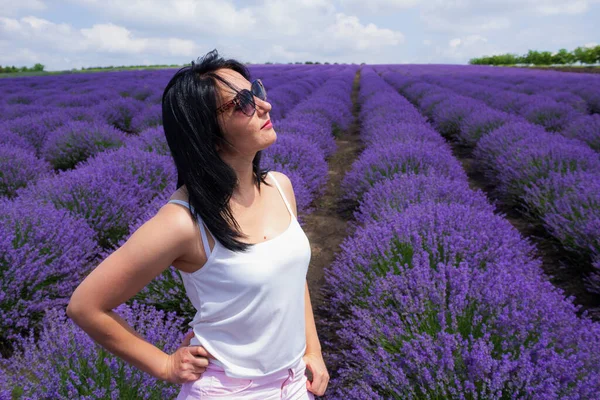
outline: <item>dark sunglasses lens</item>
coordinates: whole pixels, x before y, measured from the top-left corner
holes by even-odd
[[[261,81],[259,80],[254,80],[252,84],[252,92],[255,96],[264,101],[267,99],[266,89],[264,87]]]
[[[240,107],[243,113],[249,116],[253,115],[255,109],[255,105],[253,95],[249,90],[243,89],[239,94],[239,101]]]

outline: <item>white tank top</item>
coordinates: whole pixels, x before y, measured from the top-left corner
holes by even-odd
[[[198,221],[208,259],[204,266],[192,274],[179,270],[188,297],[197,311],[193,321],[189,323],[195,334],[189,345],[202,345],[216,358],[208,361],[223,368],[227,376],[250,379],[271,375],[291,367],[302,358],[306,349],[305,322],[305,283],[311,255],[309,240],[295,217],[281,188],[273,176],[269,173],[282,197],[291,216],[291,222],[285,231],[272,239],[254,245],[245,253],[236,253],[226,248],[215,238],[214,249],[210,250],[204,223]],[[169,200],[174,203],[190,207],[187,202],[180,200]]]

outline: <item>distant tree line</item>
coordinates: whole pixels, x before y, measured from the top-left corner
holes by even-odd
[[[45,66],[43,64],[37,63],[31,68],[29,68],[25,66],[21,67],[10,66],[6,66],[4,67],[0,66],[0,73],[6,73],[27,72],[40,72],[44,71]]]
[[[529,50],[527,54],[523,55],[511,54],[506,54],[491,56],[485,56],[469,60],[469,64],[476,65],[514,65],[518,64],[535,65],[571,65],[577,63],[589,65],[600,63],[600,45],[593,47],[578,47],[571,52],[563,48],[557,52]]]

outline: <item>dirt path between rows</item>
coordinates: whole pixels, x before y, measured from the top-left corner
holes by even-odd
[[[472,149],[461,146],[454,142],[449,141],[453,154],[462,164],[469,178],[469,184],[472,189],[481,189],[486,195],[490,201],[496,202],[496,213],[500,212],[505,214],[505,218],[520,232],[522,236],[527,238],[537,247],[537,255],[542,261],[542,267],[550,282],[564,292],[565,297],[574,296],[573,304],[582,305],[576,314],[580,316],[586,309],[591,319],[600,322],[600,297],[587,291],[583,284],[582,275],[588,273],[590,268],[580,268],[576,266],[585,264],[576,261],[549,235],[540,223],[533,223],[525,219],[519,211],[505,202],[497,193],[495,189],[478,169],[472,154]]]
[[[360,139],[358,117],[359,107],[357,101],[360,72],[358,72],[354,80],[352,96],[354,121],[348,130],[334,134],[338,150],[328,159],[329,173],[329,178],[325,194],[314,202],[315,211],[303,217],[305,221],[303,228],[310,241],[312,254],[307,276],[308,285],[319,338],[324,353],[332,350],[325,342],[335,341],[323,322],[328,318],[322,313],[320,308],[326,300],[320,290],[325,284],[324,271],[331,265],[340,249],[340,244],[345,238],[353,233],[353,229],[348,227],[348,221],[352,220],[355,202],[342,201],[341,181],[355,160],[365,147]],[[330,374],[335,373],[328,364]]]

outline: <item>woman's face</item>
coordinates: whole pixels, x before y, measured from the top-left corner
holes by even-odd
[[[221,155],[246,156],[252,160],[257,152],[268,147],[276,141],[277,135],[272,127],[261,128],[270,120],[269,113],[271,109],[271,104],[255,96],[256,112],[250,117],[235,107],[231,107],[219,115],[219,123],[225,137],[232,145],[225,144],[216,148]],[[215,72],[238,90],[251,89],[251,83],[236,71],[229,69],[220,69]],[[238,94],[232,89],[220,81],[216,80],[221,99],[218,102],[217,107],[232,100]]]

